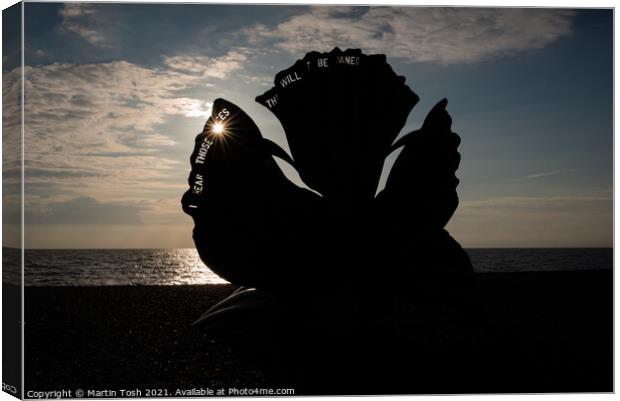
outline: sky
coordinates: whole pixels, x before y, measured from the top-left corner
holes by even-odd
[[[284,133],[276,117],[253,100],[272,86],[274,76],[311,50],[360,48],[366,53],[382,53],[420,99],[400,134],[417,129],[432,106],[446,96],[454,130],[462,137],[459,195],[460,205],[446,229],[465,247],[612,247],[613,161],[613,19],[611,10],[378,7],[311,7],[303,6],[64,3],[25,3],[25,211],[27,248],[159,248],[192,247],[192,220],[180,209],[180,197],[187,188],[188,158],[215,99],[221,96],[240,106],[255,120],[263,135],[288,150]],[[19,53],[6,50],[3,59],[3,99],[5,110],[15,104],[20,83]],[[5,142],[18,124],[9,117],[3,119]],[[16,224],[9,201],[5,203],[5,228]],[[304,185],[289,165],[281,163],[284,173],[298,185]],[[5,186],[18,185],[18,179],[5,170]],[[381,183],[396,158],[396,152],[387,159]]]

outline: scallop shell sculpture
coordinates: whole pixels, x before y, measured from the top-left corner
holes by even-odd
[[[460,246],[444,229],[458,204],[455,173],[461,159],[457,149],[461,139],[451,131],[451,119],[446,110],[447,100],[442,100],[431,110],[421,128],[396,139],[419,98],[391,68],[384,55],[367,55],[356,49],[342,51],[337,48],[328,53],[311,52],[292,66],[276,75],[273,88],[255,99],[272,111],[282,124],[292,155],[263,137],[252,119],[236,106],[220,98],[214,102],[212,115],[197,138],[191,159],[190,188],[183,197],[183,209],[195,219],[194,239],[201,258],[215,272],[233,283],[260,288],[279,293],[296,293],[305,288],[316,290],[317,286],[351,287],[405,282],[421,272],[471,272],[470,260]],[[274,160],[274,156],[289,162],[312,191],[296,186],[284,176]],[[390,172],[385,189],[375,196],[385,158],[402,145],[402,150]]]
[[[392,143],[404,125],[410,111],[418,101],[418,97],[404,84],[406,78],[397,76],[387,62],[384,55],[363,55],[360,50],[349,50],[345,52],[335,49],[329,53],[311,52],[288,69],[276,74],[275,87],[255,99],[267,107],[278,117],[285,131],[296,167],[305,183],[329,201],[366,202],[374,197],[385,158]]]

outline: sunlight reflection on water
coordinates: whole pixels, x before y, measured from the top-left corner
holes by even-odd
[[[145,249],[67,250],[25,250],[25,277],[26,285],[39,286],[138,285],[173,285],[196,284],[223,284],[228,282],[209,270],[200,259],[196,250],[191,247],[181,249]]]
[[[40,286],[158,285],[211,284],[228,283],[203,265],[194,247],[181,249],[65,250],[25,250],[25,285]],[[556,249],[467,249],[476,272],[507,272],[611,269],[613,265],[613,248],[593,249]],[[3,248],[3,282],[20,284],[19,249]]]

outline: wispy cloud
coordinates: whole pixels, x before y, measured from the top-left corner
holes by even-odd
[[[360,47],[369,52],[387,53],[391,57],[399,57],[411,60],[437,62],[445,64],[479,61],[494,56],[508,55],[527,50],[541,48],[569,33],[575,12],[571,10],[548,9],[468,8],[371,7],[367,9],[356,7],[312,7],[309,12],[294,16],[274,27],[257,25],[245,32],[251,42],[258,43],[271,41],[275,47],[294,54],[305,53],[309,48],[326,51],[336,46],[343,48]]]
[[[233,50],[221,57],[214,58],[206,56],[196,56],[186,55],[166,57],[163,62],[171,69],[185,73],[206,78],[225,78],[230,72],[242,69],[244,63],[247,59],[247,55],[238,50]]]
[[[537,173],[533,174],[525,175],[524,178],[531,179],[543,178],[551,176],[560,175],[560,174],[569,173],[575,171],[572,169],[562,169],[560,170],[556,170],[544,172]]]
[[[576,196],[521,196],[490,198],[478,200],[461,201],[461,207],[470,208],[518,208],[524,210],[529,210],[552,209],[557,210],[564,206],[577,204],[581,205],[585,205],[597,203],[606,203],[614,201],[611,196]]]
[[[161,195],[167,191],[177,204],[184,184],[177,176],[188,167],[170,154],[170,149],[180,143],[187,143],[188,138],[178,139],[175,133],[164,130],[163,125],[175,118],[200,118],[199,126],[210,115],[212,103],[185,95],[188,91],[208,85],[210,81],[222,79],[240,68],[243,55],[238,49],[220,57],[172,58],[161,68],[150,68],[125,61],[84,64],[57,63],[26,67],[24,71],[26,93],[25,118],[27,151],[25,157],[27,183],[30,187],[52,183],[63,189],[47,199],[31,191],[26,199],[29,210],[47,210],[53,204],[87,196],[95,200],[87,205],[87,211],[92,211],[110,202],[127,202],[143,199],[151,193]],[[3,99],[8,110],[19,107],[20,70],[16,70],[4,74]],[[16,117],[5,116],[3,126],[10,131],[12,127],[20,127]],[[170,60],[184,60],[183,68]],[[11,158],[5,158],[5,164],[10,163]]]
[[[201,100],[180,96],[177,92],[197,82],[197,78],[167,70],[151,69],[123,61],[95,64],[54,64],[25,68],[27,102],[26,107],[26,123],[28,127],[29,153],[33,155],[31,162],[36,162],[35,155],[44,153],[46,165],[53,159],[54,149],[60,149],[59,153],[63,159],[70,155],[78,155],[94,148],[99,151],[118,152],[134,152],[136,148],[151,150],[175,143],[169,138],[156,131],[156,126],[164,122],[168,116],[177,115],[188,117],[204,117],[210,111],[210,104]]]
[[[467,247],[476,247],[516,246],[523,247],[556,247],[611,246],[613,242],[613,197],[596,195],[576,195],[574,196],[525,196],[492,198],[462,201],[448,227],[451,233]]]
[[[139,215],[140,208],[137,204],[118,202],[99,202],[95,198],[83,196],[59,202],[47,202],[43,208],[29,208],[25,217],[30,224],[44,225],[53,224],[63,224],[80,225],[95,224],[99,225],[132,224],[140,224],[141,222]]]
[[[101,24],[97,10],[97,5],[85,3],[65,3],[59,12],[63,19],[61,28],[78,35],[91,44],[95,46],[104,47],[110,46],[110,43],[103,33],[95,28]]]
[[[21,87],[22,82],[20,73],[3,73],[2,82],[2,183],[3,190],[2,195],[4,224],[12,224],[16,225],[20,223],[21,209],[21,145]],[[5,232],[6,243],[16,246],[20,237],[20,233],[14,230]]]

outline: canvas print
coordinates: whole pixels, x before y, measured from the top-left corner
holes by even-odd
[[[168,4],[22,2],[3,10],[3,391],[19,398],[95,398],[613,392],[613,9]]]

